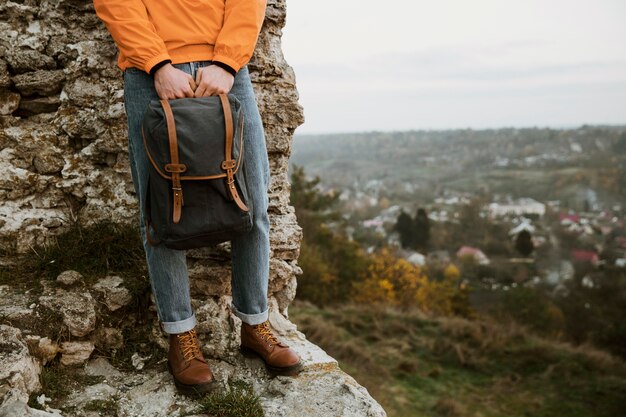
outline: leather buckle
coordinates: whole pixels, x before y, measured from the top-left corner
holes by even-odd
[[[185,164],[176,164],[168,163],[170,164],[166,164],[164,168],[166,172],[175,173],[181,173],[186,172],[187,168]]]
[[[224,160],[221,164],[221,168],[225,170],[232,169],[235,167],[236,163],[236,161],[232,159],[228,160]]]

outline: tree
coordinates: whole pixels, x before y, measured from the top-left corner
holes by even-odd
[[[358,303],[386,305],[396,306],[405,309],[418,308],[424,312],[435,315],[446,315],[467,314],[470,310],[467,286],[459,285],[460,277],[459,271],[450,269],[442,280],[431,280],[426,274],[425,270],[418,266],[412,264],[405,259],[398,257],[387,248],[383,248],[372,255],[372,261],[368,268],[366,277],[361,281],[354,283],[353,300]]]
[[[415,249],[422,252],[426,252],[429,244],[430,236],[430,222],[425,210],[423,208],[419,208],[413,221],[414,239],[414,245]]]
[[[410,216],[403,210],[398,217],[394,230],[399,233],[400,237],[401,244],[403,248],[410,248],[414,247],[415,240],[414,239],[414,232],[413,221]]]
[[[341,225],[329,228],[326,223],[331,220],[335,221],[342,218],[334,208],[338,198],[337,194],[323,194],[318,187],[320,181],[319,176],[312,180],[307,179],[303,168],[295,166],[291,178],[291,201],[294,206],[299,225],[303,228],[303,237],[298,263],[304,272],[298,278],[298,297],[322,305],[344,302],[351,297],[352,282],[361,278],[368,268],[368,259],[357,243],[347,238]]]
[[[321,212],[329,209],[333,207],[338,199],[339,194],[335,193],[321,193],[318,187],[321,180],[318,175],[313,180],[308,180],[303,168],[294,164],[291,179],[291,187],[290,202],[297,210],[306,210],[316,212]]]
[[[529,231],[523,229],[517,236],[515,242],[515,248],[522,256],[527,257],[532,253],[534,249],[534,245],[532,241],[532,237]]]

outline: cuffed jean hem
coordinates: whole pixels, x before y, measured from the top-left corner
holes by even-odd
[[[163,331],[169,334],[177,334],[186,332],[193,329],[196,325],[196,318],[194,313],[192,316],[184,320],[173,322],[161,322]]]
[[[246,314],[241,312],[237,309],[233,303],[230,304],[232,310],[234,314],[244,322],[250,325],[254,325],[262,323],[268,319],[269,315],[269,308],[263,312],[254,314]]]

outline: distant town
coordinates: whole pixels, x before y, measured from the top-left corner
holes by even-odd
[[[308,175],[320,177],[319,189],[323,194],[338,195],[338,209],[343,219],[331,224],[371,252],[382,246],[396,247],[405,258],[416,265],[446,264],[451,262],[466,266],[464,276],[472,281],[477,299],[487,291],[505,291],[520,285],[545,287],[554,296],[568,295],[568,281],[576,281],[575,285],[590,288],[604,285],[608,271],[626,271],[626,127],[583,127],[571,130],[521,129],[443,131],[377,132],[349,135],[303,136],[295,138],[292,164],[303,167]],[[419,210],[424,214],[427,224],[421,231],[407,231],[417,220]],[[412,239],[422,243],[411,244]]]

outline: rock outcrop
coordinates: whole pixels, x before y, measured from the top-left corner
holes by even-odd
[[[103,220],[131,224],[138,220],[136,202],[128,163],[122,73],[116,66],[117,50],[106,29],[95,14],[90,0],[21,0],[0,3],[0,202],[0,252],[25,253],[67,229],[72,222],[86,225]],[[272,322],[289,342],[294,344],[307,362],[303,377],[292,379],[271,379],[258,364],[246,362],[238,353],[240,321],[227,309],[230,299],[230,248],[228,244],[187,252],[193,302],[198,320],[198,330],[205,352],[223,377],[248,380],[261,395],[269,416],[385,415],[381,408],[354,380],[340,370],[335,361],[305,339],[288,320],[288,307],[295,295],[301,232],[289,200],[288,161],[293,130],[304,121],[298,99],[294,74],[281,53],[280,39],[285,21],[286,0],[269,0],[263,30],[249,67],[264,124],[272,177],[270,194],[271,250],[270,298]],[[4,300],[13,300],[18,304],[0,303],[0,316],[23,324],[44,311],[57,316],[70,335],[58,344],[35,331],[28,340],[37,360],[32,362],[18,329],[11,327],[1,330],[11,337],[11,352],[18,351],[33,372],[59,354],[62,365],[83,364],[93,352],[120,349],[126,341],[120,331],[95,315],[122,311],[131,299],[121,276],[101,277],[97,284],[87,287],[79,273],[68,272],[36,299],[10,286],[2,286]],[[185,401],[176,395],[166,373],[124,374],[139,381],[131,391],[114,383],[92,389],[117,400],[124,411],[120,415],[167,415]],[[19,409],[38,386],[30,373],[8,387],[22,392],[10,406]],[[130,408],[139,396],[158,409],[152,414],[138,414]],[[164,346],[166,342],[155,323],[152,342]],[[32,411],[32,415],[53,415],[57,411]],[[73,399],[80,410],[80,392]],[[9,375],[2,382],[4,391]]]

